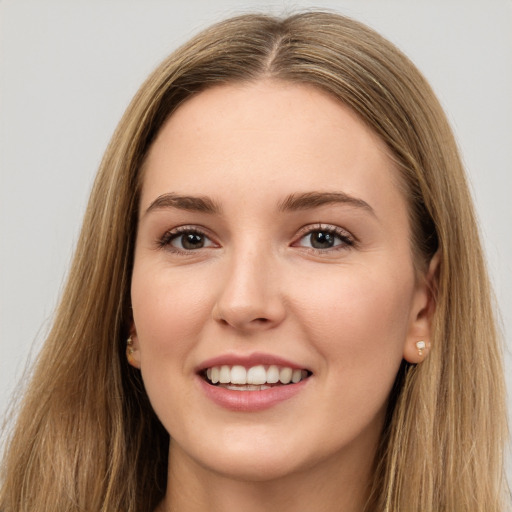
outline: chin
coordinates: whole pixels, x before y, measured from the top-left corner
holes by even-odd
[[[208,470],[229,479],[233,480],[249,482],[266,482],[279,480],[291,475],[303,471],[309,464],[301,464],[296,461],[292,461],[283,454],[252,454],[248,456],[245,454],[235,454],[234,452],[233,456],[218,458],[210,464],[207,463]]]
[[[290,435],[290,428],[284,429],[254,428],[245,428],[239,426],[227,429],[221,433],[210,430],[209,435],[193,442],[189,438],[187,452],[195,467],[199,466],[208,472],[231,480],[250,482],[267,482],[280,480],[292,475],[296,475],[323,464],[330,465],[344,452],[343,447],[326,444],[315,438],[314,434],[297,430],[295,435]]]
[[[200,467],[209,472],[234,480],[258,482],[279,479],[308,467],[312,462],[312,454],[306,450],[306,444],[297,437],[289,435],[289,430],[273,429],[260,425],[259,428],[237,425],[217,430],[211,424],[206,435],[204,429],[196,433],[201,435],[190,435],[183,439],[179,435],[171,440],[171,448],[170,459],[188,459],[196,468]]]

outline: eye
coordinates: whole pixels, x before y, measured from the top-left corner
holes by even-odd
[[[341,249],[354,245],[354,240],[346,231],[338,227],[332,226],[327,227],[321,226],[322,227],[308,228],[306,234],[302,235],[294,245],[313,249],[321,251]]]
[[[193,228],[182,227],[170,231],[165,234],[159,242],[160,246],[176,250],[178,252],[186,252],[215,246],[214,242],[204,233],[197,229]]]

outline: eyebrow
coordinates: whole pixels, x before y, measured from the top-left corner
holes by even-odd
[[[155,199],[146,210],[145,215],[151,211],[159,209],[172,208],[195,212],[199,212],[211,214],[217,214],[221,213],[221,209],[218,204],[208,197],[202,196],[184,196],[171,193],[166,193]]]
[[[343,192],[307,192],[298,194],[291,194],[283,201],[278,204],[278,210],[282,212],[313,209],[322,206],[332,204],[344,204],[366,210],[375,216],[373,208],[365,201]],[[184,196],[173,193],[166,193],[155,199],[146,210],[145,214],[158,209],[172,208],[195,212],[214,214],[219,214],[223,211],[220,206],[210,198],[205,196]]]
[[[322,206],[332,204],[344,204],[365,210],[375,216],[375,212],[369,204],[363,200],[352,196],[343,192],[306,192],[308,193],[293,194],[289,195],[284,201],[280,202],[279,207],[279,211],[293,211],[313,209]]]

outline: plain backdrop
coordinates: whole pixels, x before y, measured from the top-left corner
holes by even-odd
[[[147,74],[171,51],[202,28],[230,15],[259,10],[280,14],[315,6],[336,10],[369,24],[399,46],[419,67],[434,87],[452,123],[468,170],[508,347],[505,355],[508,384],[512,390],[512,234],[512,0],[452,1],[416,0],[288,1],[265,2],[225,0],[158,1],[154,0],[2,0],[0,4],[0,414],[4,415],[10,395],[24,384],[23,373],[29,360],[34,358],[49,327],[74,248],[94,174],[111,135],[126,106]]]

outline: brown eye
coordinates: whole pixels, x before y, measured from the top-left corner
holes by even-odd
[[[191,250],[203,248],[205,245],[205,236],[201,234],[195,233],[184,233],[177,236],[171,241],[171,245],[178,248],[187,250]]]
[[[184,252],[197,250],[209,247],[215,246],[215,245],[210,238],[200,231],[193,229],[180,229],[166,233],[159,243],[160,247],[167,247],[170,249],[174,249],[179,252],[180,251]]]
[[[317,227],[316,229],[311,229],[301,237],[296,245],[321,251],[327,251],[331,249],[335,250],[355,245],[354,242],[348,233],[340,228],[321,228]]]
[[[315,231],[308,235],[311,247],[318,249],[327,249],[333,247],[336,243],[336,238],[340,238],[329,232],[323,231]]]

